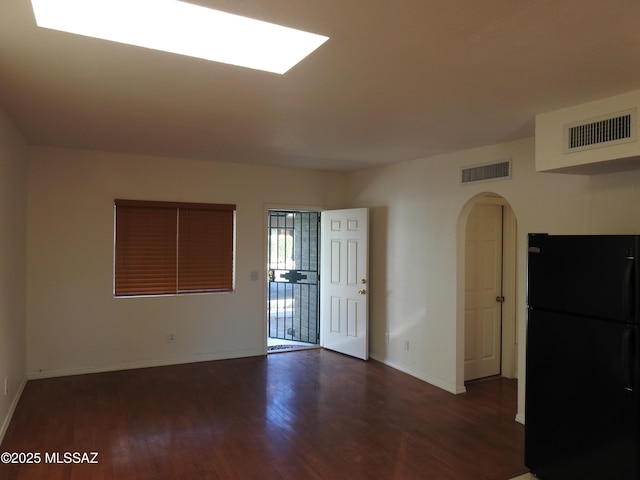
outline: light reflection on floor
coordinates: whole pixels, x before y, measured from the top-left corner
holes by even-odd
[[[297,347],[303,348],[316,347],[316,348],[320,346],[304,342],[285,340],[275,338],[267,337],[267,347],[283,346],[287,348],[280,350],[277,349],[269,350],[268,353],[276,353],[288,351]]]

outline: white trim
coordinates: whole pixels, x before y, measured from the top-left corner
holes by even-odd
[[[25,386],[27,382],[27,379],[24,379],[21,383],[17,391],[11,404],[8,412],[0,429],[0,443],[1,445],[3,440],[6,432],[11,421],[16,408],[20,399]]]
[[[518,339],[517,334],[517,308],[518,304],[517,291],[517,219],[511,206],[506,200],[503,209],[503,251],[502,255],[503,265],[502,271],[503,287],[502,294],[505,298],[502,308],[502,329],[501,376],[508,378],[517,378]]]
[[[194,355],[174,358],[169,360],[154,360],[106,365],[97,367],[88,367],[53,370],[43,370],[28,372],[27,379],[37,379],[58,377],[87,374],[155,367],[169,366],[182,364],[241,358],[256,356],[266,356],[266,345],[264,348],[211,354]]]

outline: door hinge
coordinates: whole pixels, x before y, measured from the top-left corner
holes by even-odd
[[[505,299],[505,297],[500,295],[496,297],[496,302],[503,303],[504,303]]]

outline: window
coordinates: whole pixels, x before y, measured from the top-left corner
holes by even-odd
[[[114,295],[121,296],[161,295],[212,292],[229,292],[233,290],[235,205],[155,202],[127,200],[115,200],[115,252]]]

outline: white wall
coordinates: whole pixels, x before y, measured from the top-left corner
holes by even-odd
[[[506,198],[518,218],[517,306],[519,345],[519,376],[524,379],[526,233],[531,232],[568,233],[640,233],[640,171],[591,177],[534,172],[534,139],[530,139],[344,174],[46,148],[30,148],[28,229],[27,372],[34,377],[264,354],[264,330],[265,206],[311,206],[331,208],[366,206],[371,208],[370,312],[371,356],[455,393],[462,390],[463,304],[461,288],[465,281],[458,272],[461,247],[460,231],[475,196],[492,191]],[[153,298],[113,299],[112,294],[113,198],[233,203],[238,204],[237,291],[232,294]],[[513,179],[460,187],[459,167],[505,159],[513,158]],[[519,419],[523,419],[524,382],[520,382]],[[252,269],[261,273],[259,282],[249,280]],[[168,332],[175,333],[176,343],[167,344]],[[384,331],[390,332],[390,344],[384,344]],[[402,347],[405,339],[411,343],[408,351]]]
[[[370,286],[370,350],[373,357],[453,392],[464,391],[463,372],[464,321],[463,280],[458,270],[464,240],[459,233],[475,197],[482,192],[493,192],[502,196],[509,202],[517,218],[517,279],[518,377],[524,379],[524,343],[526,320],[526,236],[528,232],[571,233],[640,233],[640,171],[593,177],[534,172],[534,139],[513,142],[355,172],[350,177],[350,205],[371,207]],[[460,167],[507,159],[512,158],[513,179],[465,186],[459,184]],[[519,419],[524,420],[524,381],[519,383]],[[390,344],[384,342],[384,332],[390,333]],[[410,340],[410,350],[404,350],[404,340]]]
[[[27,198],[27,170],[28,162],[26,142],[1,108],[0,111],[0,441],[1,441],[26,379],[26,342],[25,338],[26,312],[26,220]],[[8,379],[8,396],[4,392],[5,379]]]
[[[265,354],[265,279],[266,205],[312,206],[331,208],[345,207],[346,174],[300,170],[48,148],[32,147],[30,151],[28,227],[28,284],[27,313],[28,373],[31,378],[144,366]],[[220,203],[236,203],[237,210],[236,291],[230,294],[175,296],[144,298],[112,298],[113,253],[113,198]],[[251,281],[251,270],[260,272],[258,281]],[[175,343],[167,343],[168,333],[175,334]]]

